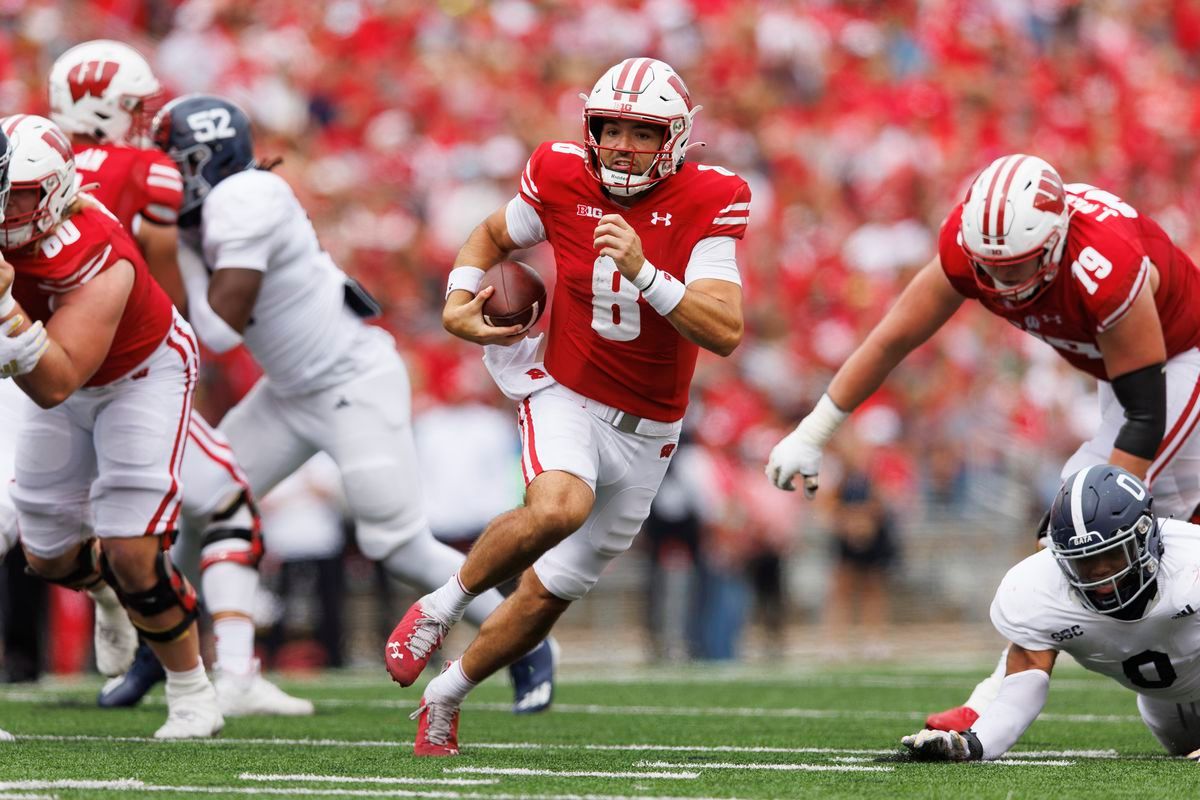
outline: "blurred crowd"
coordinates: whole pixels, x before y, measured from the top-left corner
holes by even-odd
[[[292,182],[334,258],[379,297],[413,372],[417,411],[463,404],[498,404],[473,348],[444,334],[439,317],[445,277],[456,250],[474,225],[515,193],[525,158],[540,140],[581,138],[580,98],[607,66],[631,55],[655,55],[673,64],[701,105],[694,139],[708,143],[692,157],[735,170],[754,191],[749,234],[738,252],[746,291],[747,339],[730,360],[702,356],[688,428],[692,480],[700,483],[703,550],[711,568],[769,587],[773,579],[759,558],[783,558],[804,539],[804,525],[833,532],[839,560],[857,535],[829,522],[839,504],[876,496],[890,515],[910,521],[1004,514],[1015,520],[1035,519],[1057,485],[1058,468],[1095,419],[1094,386],[1068,370],[1048,348],[970,306],[901,368],[840,438],[825,503],[813,513],[768,486],[760,471],[770,445],[816,402],[834,371],[934,251],[938,226],[978,170],[1005,151],[1033,152],[1054,163],[1067,181],[1100,185],[1156,218],[1187,250],[1200,255],[1200,168],[1194,131],[1200,127],[1200,0],[440,0],[6,0],[0,6],[0,109],[42,112],[49,64],[69,45],[95,36],[123,39],[143,50],[172,92],[206,91],[227,95],[243,105],[257,126],[259,153],[285,159],[279,171]],[[201,408],[217,416],[256,378],[254,367],[236,355],[211,367]],[[546,248],[527,256],[550,280],[554,271]],[[894,524],[872,511],[857,527]]]

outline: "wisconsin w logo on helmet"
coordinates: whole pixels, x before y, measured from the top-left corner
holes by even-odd
[[[116,75],[120,65],[112,61],[88,61],[71,70],[67,79],[67,84],[73,101],[77,102],[86,96],[102,97]]]

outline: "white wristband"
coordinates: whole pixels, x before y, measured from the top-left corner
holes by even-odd
[[[632,280],[633,285],[640,291],[645,291],[651,285],[655,278],[658,271],[656,267],[647,260],[645,260],[643,266]]]
[[[641,290],[642,296],[651,307],[662,316],[666,316],[672,312],[683,299],[686,292],[686,286],[665,271],[657,269],[647,261],[637,276],[637,281],[641,281],[648,268],[652,271],[651,279],[646,287]]]
[[[462,266],[452,269],[448,279],[446,297],[456,290],[469,291],[472,295],[477,294],[485,273],[482,269],[472,266]]]
[[[823,448],[828,442],[849,414],[838,407],[826,392],[821,397],[812,411],[799,424],[798,429],[803,429],[806,435],[815,446]]]
[[[4,317],[12,313],[16,307],[16,303],[12,293],[12,284],[0,295],[0,318]]]

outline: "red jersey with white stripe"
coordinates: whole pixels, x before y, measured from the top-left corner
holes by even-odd
[[[619,213],[638,233],[646,259],[663,271],[658,279],[683,281],[692,250],[701,239],[712,237],[743,238],[749,217],[750,191],[744,180],[723,168],[685,163],[678,172],[642,194],[629,209],[618,205],[586,171],[584,146],[573,142],[547,142],[536,148],[521,178],[521,197],[537,211],[555,254],[557,279],[552,306],[545,365],[555,380],[587,397],[640,417],[668,422],[680,419],[685,412],[698,350],[642,299],[639,291],[619,273],[611,257],[597,257],[593,235],[600,216]]]
[[[977,299],[990,311],[1053,346],[1070,364],[1102,380],[1109,380],[1097,342],[1097,336],[1122,320],[1148,279],[1151,264],[1158,270],[1160,283],[1154,297],[1163,330],[1168,358],[1200,345],[1200,272],[1186,253],[1176,246],[1156,222],[1110,193],[1085,184],[1066,185],[1066,201],[1071,213],[1066,244],[1056,277],[1030,305],[1015,310],[979,292],[970,264],[960,244],[961,204],[954,208],[943,224],[938,244],[942,268],[957,292],[967,297]]]
[[[168,297],[151,277],[137,245],[116,218],[100,207],[86,204],[81,211],[64,220],[49,234],[22,250],[4,254],[15,270],[14,295],[30,317],[47,321],[56,306],[56,299],[80,287],[121,260],[129,260],[135,271],[134,283],[108,354],[98,370],[85,385],[90,387],[105,385],[125,375],[147,359],[162,342],[171,324],[173,307]]]
[[[97,182],[99,186],[87,190],[108,208],[128,230],[133,231],[133,220],[139,214],[154,223],[172,225],[176,223],[183,196],[183,182],[177,167],[165,153],[157,150],[145,150],[117,144],[75,146],[75,162],[83,187]]]

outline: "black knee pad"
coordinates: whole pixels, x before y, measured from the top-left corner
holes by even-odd
[[[204,531],[201,548],[202,553],[200,566],[201,572],[216,563],[231,561],[256,569],[265,551],[261,533],[261,518],[256,505],[248,491],[241,491],[227,507],[214,513]],[[241,540],[250,543],[250,549],[226,550],[217,549],[206,556],[203,552],[212,546],[226,540]]]
[[[123,589],[105,557],[101,557],[100,566],[105,578],[114,589],[125,608],[145,617],[153,617],[175,607],[181,608],[185,614],[180,622],[166,629],[151,629],[131,618],[134,625],[147,640],[158,642],[171,642],[184,635],[198,616],[198,604],[196,592],[186,578],[173,567],[166,550],[160,550],[156,557],[155,565],[157,581],[150,589],[137,592],[128,592]]]
[[[31,567],[26,565],[27,574],[39,577],[49,583],[60,585],[73,590],[86,590],[94,588],[106,580],[100,563],[101,559],[97,558],[95,545],[96,539],[92,538],[84,542],[79,551],[73,569],[65,576],[54,578],[43,576]]]

